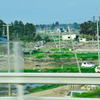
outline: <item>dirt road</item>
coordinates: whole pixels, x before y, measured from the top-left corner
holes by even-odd
[[[52,89],[39,92],[28,94],[26,95],[31,96],[45,96],[58,97],[64,97],[68,92],[72,90],[76,90],[80,88],[80,85],[65,85],[63,86],[62,86]]]

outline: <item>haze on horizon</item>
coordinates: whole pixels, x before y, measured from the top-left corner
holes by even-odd
[[[72,23],[76,22],[81,23],[88,20],[92,20],[92,17],[95,16],[96,16],[96,9],[98,9],[98,13],[100,16],[100,0],[0,0],[0,7],[1,11],[0,18],[2,20],[6,23],[10,23],[16,20],[20,21],[20,20],[24,22],[25,23],[27,22],[35,24],[51,24],[57,21],[60,23]]]

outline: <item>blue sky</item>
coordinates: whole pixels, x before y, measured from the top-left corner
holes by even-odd
[[[98,9],[98,13],[100,16],[100,0],[0,0],[0,19],[4,21],[6,23],[10,23],[16,20],[20,21],[20,20],[24,22],[25,23],[27,22],[32,23],[36,25],[37,24],[51,24],[56,22],[57,20],[60,23],[72,23],[76,22],[81,23],[88,20],[91,20],[93,16],[96,16],[96,9]]]

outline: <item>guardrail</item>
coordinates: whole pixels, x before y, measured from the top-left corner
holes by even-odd
[[[39,84],[43,83],[48,84],[48,83],[51,84],[92,84],[90,85],[95,84],[100,84],[100,74],[98,73],[0,73],[0,83],[8,83],[12,84],[15,83],[19,84],[28,83],[41,83]],[[0,100],[99,100],[99,98],[75,98],[59,97],[40,97],[24,96],[23,93],[22,89],[22,85],[18,85],[18,90],[19,92],[18,97],[0,97]]]
[[[38,97],[30,96],[26,96],[25,95],[24,100],[100,100],[100,98],[74,98],[60,97]],[[18,97],[0,97],[0,100],[19,100]]]
[[[48,85],[48,83],[53,84],[93,84],[91,85],[96,84],[94,85],[99,84],[100,84],[100,74],[98,73],[0,73],[0,83],[20,83],[18,84],[25,83],[41,83],[39,84],[43,83],[47,83]]]

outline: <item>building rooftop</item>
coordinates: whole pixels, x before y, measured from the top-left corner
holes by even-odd
[[[7,41],[7,39],[3,37],[0,37],[0,41]]]

